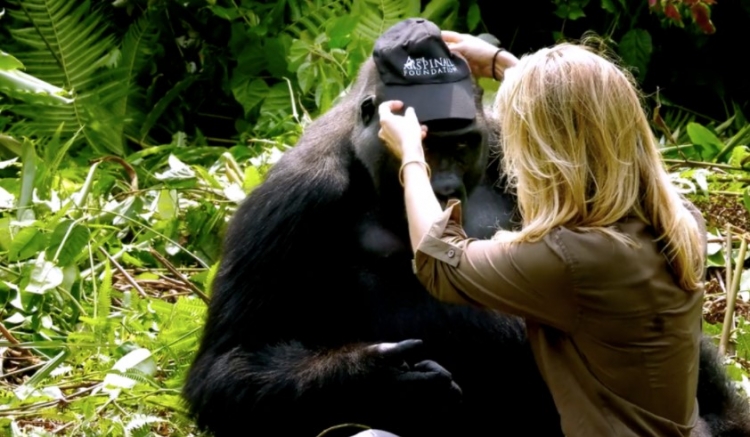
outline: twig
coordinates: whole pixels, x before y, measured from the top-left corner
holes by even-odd
[[[745,255],[747,250],[748,242],[747,238],[742,239],[736,263],[738,267],[734,273],[728,295],[727,296],[727,303],[719,348],[719,353],[722,355],[726,355],[730,335],[734,322],[733,320],[737,293],[740,285],[740,280],[742,273],[742,269],[739,267],[745,259]],[[731,245],[729,245],[727,251],[731,253]],[[726,277],[730,277],[728,273]]]
[[[126,281],[132,285],[139,293],[143,298],[149,298],[149,296],[137,283],[125,270],[120,264],[101,247],[98,248],[114,265],[117,270],[125,277]]]
[[[750,169],[728,165],[728,164],[713,163],[697,161],[686,160],[672,159],[664,159],[664,163],[683,165],[691,167],[696,167],[715,168],[731,170],[750,171]]]
[[[709,238],[707,239],[707,243],[728,243],[730,240],[724,237],[715,237],[713,238]],[[731,241],[736,241],[738,242],[742,240],[742,238],[735,236],[731,236]]]
[[[727,292],[727,291],[724,280],[722,279],[720,274],[715,270],[714,269],[713,274],[717,280],[717,282],[719,285],[724,294],[725,296]]]
[[[204,301],[208,305],[210,298],[184,276],[165,258],[160,254],[152,248],[150,248],[150,253],[173,274],[182,280],[184,284],[188,287]]]
[[[729,222],[725,226],[726,230],[725,231],[726,246],[725,257],[725,268],[726,266],[725,275],[725,283],[727,287],[731,286],[733,274],[732,269],[732,261],[731,257],[732,247],[732,240],[733,236],[732,231],[732,226]],[[729,289],[727,289],[727,296],[729,293]]]
[[[80,397],[98,387],[103,385],[103,383],[99,383],[88,388],[83,389],[80,391],[63,398],[64,399],[43,402],[25,405],[19,408],[12,409],[0,410],[0,417],[5,417],[10,416],[19,417],[30,414],[36,414],[36,410],[68,403],[73,399]]]
[[[79,423],[75,421],[71,421],[62,425],[53,431],[51,432],[54,434],[58,434],[75,424]]]
[[[22,343],[14,337],[10,331],[6,328],[2,322],[0,322],[0,334],[8,340],[11,344],[10,349],[16,349],[22,355],[24,359],[30,362],[35,364],[39,363],[39,359],[26,349],[19,347],[14,347]]]
[[[6,329],[2,322],[0,322],[0,334],[2,334],[11,344],[16,345],[20,344],[20,341],[19,341],[13,336],[11,332]]]
[[[710,176],[712,181],[721,182],[733,182],[750,183],[750,178],[734,178],[726,177]]]
[[[237,141],[232,140],[228,139],[219,138],[211,137],[205,137],[206,140],[225,144],[237,144]]]
[[[80,277],[82,279],[94,274],[99,270],[104,267],[104,260],[96,265],[89,268],[81,272]],[[108,253],[107,256],[111,259],[118,259],[122,257],[128,250],[127,248],[123,248],[114,255],[110,256]],[[136,244],[132,248],[139,249],[143,249],[148,246],[152,242],[148,241],[144,241]]]
[[[3,379],[13,375],[21,373],[41,367],[47,364],[43,362],[39,362],[39,363],[9,372],[0,375],[0,379]]]

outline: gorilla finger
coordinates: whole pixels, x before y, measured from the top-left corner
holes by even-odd
[[[452,377],[452,373],[434,361],[430,360],[424,360],[414,365],[412,369],[424,372],[431,372],[440,374],[450,378]]]
[[[462,395],[463,393],[461,388],[455,381],[451,381],[451,387],[452,391],[456,392],[458,395]]]
[[[422,345],[422,340],[416,339],[409,339],[395,343],[380,343],[377,349],[380,354],[385,357],[392,357],[404,355],[417,349]]]

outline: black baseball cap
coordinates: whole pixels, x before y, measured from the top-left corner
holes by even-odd
[[[428,20],[420,18],[410,18],[397,23],[383,33],[374,43],[373,58],[383,83],[383,100],[403,100],[405,107],[413,107],[420,122],[444,119],[475,119],[476,111],[473,83],[469,66],[462,58],[452,53],[443,40],[438,26]]]

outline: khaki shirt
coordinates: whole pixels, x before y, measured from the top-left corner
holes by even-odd
[[[640,244],[640,248],[629,247],[601,234],[576,232],[560,226],[537,243],[508,244],[496,241],[468,239],[461,226],[461,204],[453,200],[421,241],[414,258],[415,273],[433,296],[442,301],[483,306],[524,317],[527,322],[528,337],[539,368],[551,392],[561,417],[563,431],[567,437],[635,436],[640,437],[689,436],[699,416],[696,396],[701,330],[702,292],[685,293],[673,280],[665,258],[659,251],[647,226],[637,219],[626,218],[619,225],[619,229]],[[691,206],[705,237],[703,217]]]

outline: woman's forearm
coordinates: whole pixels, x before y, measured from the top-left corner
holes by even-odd
[[[412,250],[415,252],[424,235],[426,234],[433,223],[438,219],[442,212],[440,205],[433,191],[427,171],[423,165],[416,163],[410,163],[403,168],[404,194],[409,225],[409,231]],[[411,159],[404,159],[403,162],[409,162]]]

